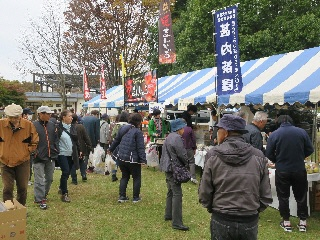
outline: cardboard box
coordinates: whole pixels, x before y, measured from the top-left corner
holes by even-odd
[[[25,207],[19,203],[16,199],[13,199],[14,204],[17,208],[13,210],[3,211],[5,212],[0,212],[0,239],[7,240],[5,239],[16,240],[25,240],[27,239],[26,230],[26,207]]]

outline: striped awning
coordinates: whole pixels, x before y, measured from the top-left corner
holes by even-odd
[[[294,104],[295,102],[304,103],[309,101],[314,103],[320,101],[320,47],[308,49],[273,56],[245,62],[242,68],[243,82],[243,89],[241,93],[230,95],[219,96],[218,101],[219,105],[233,105],[242,103],[249,104],[261,104],[263,105],[267,103],[272,104],[277,103],[281,105],[285,103]]]
[[[243,84],[243,89],[241,93],[230,95],[224,95],[218,96],[218,105],[253,104],[272,104],[277,103],[281,105],[285,103],[292,104],[296,102],[305,103],[309,101],[314,103],[320,101],[320,47],[316,47],[308,49],[262,58],[241,63],[241,68]],[[181,101],[194,104],[199,103],[209,103],[216,102],[215,81],[216,68],[206,68],[206,69],[164,77],[158,79],[158,102],[168,104],[177,104]],[[112,87],[107,92],[107,100],[95,99],[95,98],[88,102],[88,106],[103,107],[119,107],[123,106],[123,85]]]

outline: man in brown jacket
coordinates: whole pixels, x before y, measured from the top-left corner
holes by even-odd
[[[13,200],[14,181],[16,181],[17,191],[17,199],[22,205],[26,205],[28,183],[30,171],[30,154],[36,150],[39,139],[38,134],[32,122],[22,118],[22,114],[23,110],[21,106],[15,104],[11,104],[4,109],[7,118],[0,120],[0,162],[1,174],[3,185],[3,201],[9,200]]]

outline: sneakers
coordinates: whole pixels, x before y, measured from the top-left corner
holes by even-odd
[[[118,200],[118,203],[123,203],[128,201],[130,199],[128,197],[120,196]]]
[[[134,203],[137,203],[141,201],[142,199],[139,197],[135,198],[134,197],[132,202]]]
[[[28,185],[30,186],[34,184],[33,183],[32,181],[28,181]]]
[[[70,203],[71,201],[69,197],[68,198],[68,193],[66,193],[62,195],[61,198],[62,202]]]
[[[45,210],[48,208],[48,207],[45,200],[42,200],[39,205],[40,209]]]
[[[282,221],[281,220],[280,225],[284,230],[284,231],[288,232],[292,232],[292,229],[290,221]]]
[[[193,178],[192,177],[190,181],[195,184],[199,184],[198,183],[197,179]]]
[[[300,232],[306,232],[307,225],[306,220],[300,220],[299,224],[297,226]]]
[[[85,176],[83,176],[82,179],[83,182],[86,182],[87,181],[87,177]]]
[[[72,180],[72,184],[77,185],[78,185],[78,182],[74,180]]]

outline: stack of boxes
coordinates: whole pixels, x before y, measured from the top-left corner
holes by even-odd
[[[25,207],[19,203],[16,199],[13,199],[13,201],[14,209],[10,210],[6,209],[6,204],[0,202],[0,239],[25,240],[27,239],[26,228],[26,207]]]

